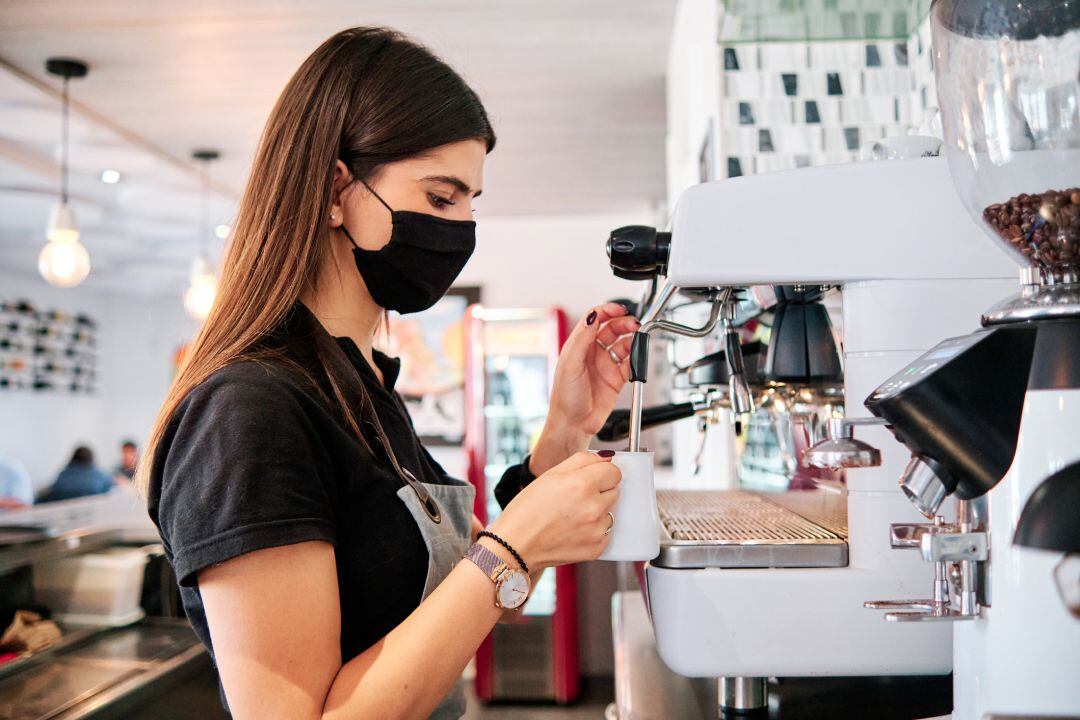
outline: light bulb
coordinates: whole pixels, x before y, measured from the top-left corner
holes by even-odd
[[[77,226],[74,212],[70,205],[64,202],[57,202],[52,208],[47,227],[46,235],[48,240],[52,242],[77,242],[79,238],[79,231]]]
[[[200,256],[193,261],[192,272],[189,285],[184,297],[185,308],[189,315],[198,320],[205,320],[210,311],[216,296],[217,286],[217,278],[211,271],[209,262],[204,258]]]
[[[73,287],[80,284],[88,276],[90,269],[90,259],[86,248],[76,241],[51,241],[46,244],[39,254],[38,269],[43,278],[52,285],[64,288]]]

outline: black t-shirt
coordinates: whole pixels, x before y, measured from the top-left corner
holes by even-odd
[[[178,576],[183,605],[199,638],[213,652],[197,578],[199,570],[255,550],[315,540],[334,544],[340,597],[342,662],[347,662],[387,634],[420,604],[429,556],[417,525],[396,493],[404,485],[385,456],[373,455],[354,437],[339,414],[291,362],[310,363],[310,354],[300,351],[287,359],[243,360],[223,368],[193,390],[173,414],[155,457],[149,488],[149,511],[162,536],[165,551]],[[359,375],[399,462],[425,483],[445,484],[445,472],[420,444],[403,403],[393,389],[401,365],[376,351],[374,358],[386,381],[382,386],[351,339],[336,340]],[[379,441],[365,433],[373,446]]]

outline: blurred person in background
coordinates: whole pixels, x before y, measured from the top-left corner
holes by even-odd
[[[132,440],[128,439],[121,444],[121,459],[114,472],[114,474],[117,484],[124,485],[131,481],[134,477],[138,460],[138,452],[136,443]]]
[[[93,454],[89,447],[81,446],[75,450],[69,463],[59,474],[55,482],[42,498],[42,502],[48,502],[107,493],[116,485],[110,476],[95,465]]]
[[[32,505],[34,501],[34,494],[30,476],[23,464],[14,458],[0,455],[0,511],[23,508]]]

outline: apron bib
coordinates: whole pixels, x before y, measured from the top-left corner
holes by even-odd
[[[425,509],[417,491],[411,483],[400,488],[397,494],[416,522],[429,553],[429,561],[422,599],[427,598],[465,555],[471,543],[471,525],[475,488],[469,483],[447,477],[446,480],[453,484],[439,485],[412,481],[424,489],[435,504],[438,521],[433,518],[429,508]],[[454,687],[429,716],[429,720],[457,720],[465,713],[466,705],[463,682],[460,678]]]
[[[401,466],[373,407],[369,423],[375,432],[393,468],[404,484],[396,493],[418,526],[429,554],[427,574],[421,600],[426,599],[466,554],[471,543],[472,516],[475,488],[470,483],[448,477],[443,478],[448,484],[433,484],[420,482],[411,471]],[[465,713],[466,705],[463,681],[459,678],[452,689],[429,716],[429,720],[458,720]]]

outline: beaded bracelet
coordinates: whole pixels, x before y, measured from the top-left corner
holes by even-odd
[[[481,537],[489,537],[509,551],[519,564],[524,573],[529,574],[528,568],[525,562],[516,550],[507,542],[493,533],[487,530],[482,530],[477,533],[477,540]]]

